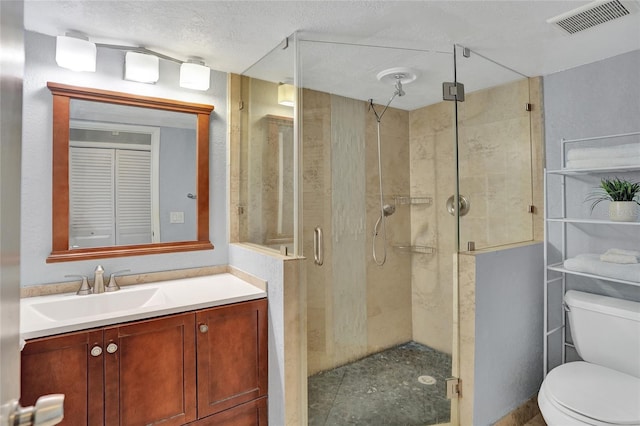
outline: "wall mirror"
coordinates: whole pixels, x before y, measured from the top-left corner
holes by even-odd
[[[209,240],[209,119],[213,106],[49,83],[48,87],[53,96],[53,139],[52,252],[46,262],[55,262],[210,249],[214,248]]]

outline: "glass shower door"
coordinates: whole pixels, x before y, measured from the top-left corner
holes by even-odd
[[[446,398],[445,379],[450,376],[453,332],[452,295],[453,275],[452,256],[455,246],[455,218],[448,216],[439,222],[436,200],[445,184],[454,190],[452,137],[454,124],[451,104],[442,102],[440,82],[451,79],[452,54],[329,42],[299,38],[299,61],[302,186],[302,248],[306,258],[308,402],[309,425],[433,424],[448,423],[451,418],[451,402]],[[393,68],[409,68],[416,71],[417,79],[402,86],[403,95],[394,94],[398,87],[376,78]],[[361,63],[361,72],[347,78],[341,72],[340,62]],[[384,217],[380,200],[380,171],[382,175],[382,205],[391,206]],[[436,162],[447,161],[440,176],[433,171]],[[379,263],[386,248],[386,261],[380,266],[373,257],[374,242]],[[381,172],[378,168],[378,123],[380,130]],[[314,260],[322,242],[323,262]],[[365,84],[350,84],[355,77]]]

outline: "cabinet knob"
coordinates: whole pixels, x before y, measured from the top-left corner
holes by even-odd
[[[199,327],[199,331],[202,333],[207,333],[209,328],[208,327],[206,324],[200,324]]]
[[[113,343],[110,343],[107,347],[106,349],[109,354],[111,354],[115,353],[118,349],[118,348],[117,344]]]
[[[100,356],[102,353],[102,348],[99,346],[94,346],[91,350],[91,355],[95,357]]]

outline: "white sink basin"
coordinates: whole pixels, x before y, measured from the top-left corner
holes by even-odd
[[[158,305],[165,303],[165,295],[157,288],[145,288],[143,289],[128,289],[110,293],[83,296],[71,295],[62,299],[53,300],[49,302],[35,303],[31,305],[34,310],[53,321],[62,321],[66,320],[114,313]]]
[[[20,333],[22,339],[29,339],[145,319],[158,316],[174,314],[265,297],[266,292],[229,273],[180,279],[124,287],[113,293],[79,296],[74,293],[57,294],[22,298],[20,312]]]

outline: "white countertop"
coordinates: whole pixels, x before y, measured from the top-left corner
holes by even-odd
[[[57,334],[189,311],[262,298],[266,297],[266,292],[229,273],[173,280],[123,287],[117,292],[81,296],[71,293],[25,298],[21,299],[20,333],[23,340]]]

